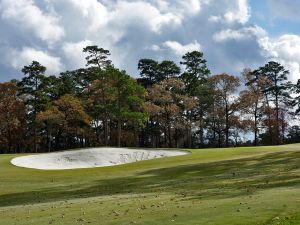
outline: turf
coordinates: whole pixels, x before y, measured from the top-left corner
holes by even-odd
[[[300,224],[300,144],[272,147],[191,150],[191,154],[183,156],[152,160],[112,167],[103,168],[55,171],[44,171],[14,167],[9,161],[17,155],[0,155],[0,225],[16,224],[24,225],[61,224],[67,225],[72,224],[128,225],[132,224],[149,225],[199,225],[203,224],[222,225],[253,225],[257,224],[264,225],[281,225]]]

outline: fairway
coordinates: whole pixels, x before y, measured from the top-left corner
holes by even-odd
[[[14,166],[9,162],[18,155],[0,155],[0,225],[37,225],[50,224],[73,225],[77,224],[124,225],[136,224],[143,225],[225,225],[257,225],[281,225],[300,224],[300,144],[280,146],[219,149],[191,150],[191,154],[166,158],[156,159],[111,167],[84,169],[49,171],[21,168]]]

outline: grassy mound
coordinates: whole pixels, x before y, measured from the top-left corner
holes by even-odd
[[[210,224],[214,225],[281,224],[300,224],[300,145],[286,145],[288,146],[248,148],[220,149],[192,150],[192,154],[176,157],[157,159],[112,167],[58,171],[43,171],[14,167],[9,161],[17,155],[0,155],[0,224],[62,224],[66,225],[83,224],[118,225],[134,224],[151,225],[166,225],[171,224],[189,225]]]

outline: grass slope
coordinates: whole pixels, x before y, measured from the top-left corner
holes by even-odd
[[[58,171],[43,171],[20,168],[11,165],[10,160],[16,155],[0,155],[0,225],[58,224],[69,225],[81,224],[122,225],[138,224],[143,225],[210,225],[248,225],[258,224],[263,225],[283,225],[300,224],[300,145],[286,145],[288,146],[248,148],[191,150],[192,154],[177,157],[158,159],[113,167],[89,169]]]

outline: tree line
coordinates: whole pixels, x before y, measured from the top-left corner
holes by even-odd
[[[202,52],[196,51],[189,52],[184,55],[179,65],[172,61],[166,60],[159,62],[152,59],[142,59],[138,62],[139,78],[132,78],[126,71],[118,69],[111,63],[109,51],[97,46],[87,46],[83,50],[86,54],[86,68],[63,72],[59,75],[46,75],[46,67],[35,61],[22,69],[23,79],[0,83],[0,153],[25,152],[41,152],[83,147],[112,146],[170,148],[195,148],[261,145],[277,145],[285,143],[300,142],[300,128],[297,124],[297,116],[300,112],[300,79],[296,85],[288,81],[289,72],[280,63],[272,61],[254,70],[246,69],[237,77],[226,73],[212,75]],[[250,137],[245,141],[244,136]]]

